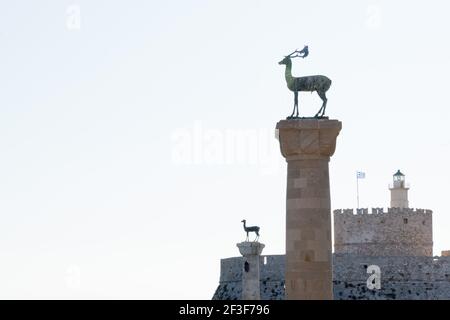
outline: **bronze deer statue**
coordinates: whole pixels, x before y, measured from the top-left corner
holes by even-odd
[[[255,240],[253,241],[257,241],[259,239],[259,235],[260,227],[256,226],[252,226],[248,227],[246,225],[246,221],[245,219],[241,221],[243,224],[244,229],[247,235],[246,237],[246,241],[249,241],[249,232],[255,232],[256,236]]]
[[[292,66],[292,58],[300,57],[304,58],[309,54],[308,46],[304,46],[306,47],[300,51],[296,50],[287,56],[278,64],[282,65],[286,65],[285,76],[288,89],[294,92],[294,108],[290,118],[294,118],[294,112],[297,119],[299,114],[298,109],[298,91],[307,91],[312,92],[316,91],[323,102],[322,106],[314,117],[317,118],[324,116],[327,103],[326,91],[330,88],[332,81],[328,77],[321,75],[317,75],[301,77],[293,77],[291,72]]]

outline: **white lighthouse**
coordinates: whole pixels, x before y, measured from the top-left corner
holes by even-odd
[[[409,188],[406,186],[405,181],[405,175],[398,170],[393,176],[393,184],[391,188],[390,187],[391,195],[391,200],[390,207],[395,208],[408,208],[408,192]]]

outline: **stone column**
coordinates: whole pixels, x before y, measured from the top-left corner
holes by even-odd
[[[332,280],[331,206],[330,202],[329,173],[328,163],[335,150],[336,140],[342,126],[341,122],[337,120],[319,119],[297,119],[295,120],[282,120],[277,123],[278,135],[281,152],[288,164],[287,173],[286,222],[286,268],[285,275],[286,299],[333,299]]]
[[[243,256],[242,275],[242,300],[260,300],[260,256],[265,245],[261,243],[257,242],[249,242],[247,241],[236,244],[240,252]]]

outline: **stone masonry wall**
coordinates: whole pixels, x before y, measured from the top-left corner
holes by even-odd
[[[285,259],[285,255],[270,255],[268,256],[261,256],[260,263],[260,270],[261,284],[260,282],[261,296],[261,300],[280,300],[284,299],[284,281]],[[221,266],[220,283],[213,297],[213,300],[237,300],[241,299],[242,289],[241,278],[242,280],[242,269],[243,257],[234,257],[221,260]]]
[[[450,257],[439,257],[395,256],[386,257],[366,256],[359,256],[352,254],[333,254],[333,291],[334,299],[350,300],[355,299],[377,299],[381,300],[392,299],[450,299]],[[284,263],[285,257],[281,255],[261,256],[261,300],[284,300]],[[220,283],[212,299],[225,300],[232,300],[241,299],[242,257],[221,259],[221,270]],[[370,276],[366,269],[371,265],[376,265],[380,267],[381,275],[381,288],[374,290],[367,289],[367,280]],[[265,256],[267,263],[263,264]]]
[[[334,298],[343,300],[362,299],[369,299],[388,300],[392,299],[411,300],[450,299],[450,257],[417,257],[413,256],[393,257],[356,256],[352,254],[334,254],[334,279],[333,284]],[[371,274],[366,273],[369,265],[377,265],[380,269],[381,289],[371,290],[367,288],[367,280]]]
[[[336,253],[351,253],[360,255],[379,256],[432,256],[432,211],[430,210],[403,208],[405,209],[393,208],[389,208],[387,212],[380,208],[373,208],[369,215],[368,209],[358,209],[355,215],[352,209],[344,209],[334,210],[334,247]]]

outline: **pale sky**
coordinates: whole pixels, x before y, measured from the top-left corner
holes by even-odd
[[[246,238],[240,220],[261,226],[261,240],[266,246],[263,254],[284,254],[286,167],[273,133],[277,121],[291,114],[294,95],[285,87],[284,68],[277,63],[294,49],[309,45],[310,56],[294,61],[293,76],[324,74],[333,80],[328,96],[327,115],[344,123],[330,167],[332,209],[356,207],[356,170],[365,171],[366,179],[360,181],[361,207],[389,207],[389,184],[396,169],[401,169],[410,185],[410,207],[433,209],[434,253],[450,248],[448,194],[450,151],[448,86],[450,70],[449,15],[450,5],[447,1],[222,1],[30,1],[1,2],[0,7],[0,298],[72,298],[211,299],[219,281],[220,258],[240,255],[235,245]],[[300,93],[300,115],[313,116],[322,103],[316,94]]]

